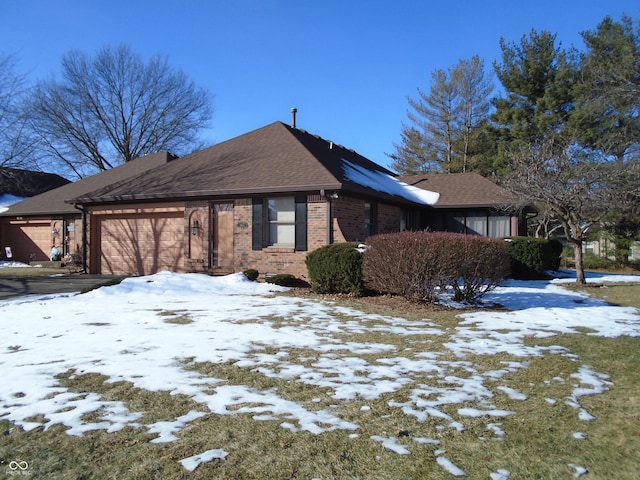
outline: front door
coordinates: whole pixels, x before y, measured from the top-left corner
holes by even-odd
[[[225,273],[232,273],[234,270],[234,220],[233,203],[225,203],[213,202],[211,208],[211,244],[210,248],[211,256],[210,260],[212,269],[218,270]]]

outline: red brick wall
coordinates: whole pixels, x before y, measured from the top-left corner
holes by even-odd
[[[362,199],[341,196],[340,198],[332,201],[331,209],[332,207],[333,230],[334,242],[346,242],[355,241],[362,242],[366,240],[367,235],[365,217],[365,205],[366,201]],[[386,233],[399,231],[402,215],[402,211],[400,207],[380,203],[376,204],[377,212],[376,225],[377,229],[377,233]]]
[[[400,225],[402,217],[402,210],[400,207],[383,204],[378,204],[378,216],[377,223],[378,221],[377,233],[387,233],[398,232],[400,229]]]
[[[252,206],[250,198],[235,200],[234,215],[235,226],[234,241],[236,271],[242,271],[248,269],[255,269],[259,271],[262,277],[268,274],[278,274],[282,273],[291,274],[301,279],[308,280],[308,276],[305,262],[306,256],[309,252],[327,244],[327,232],[326,228],[327,212],[327,203],[318,196],[309,196],[307,206],[307,251],[295,251],[295,249],[267,247],[260,250],[252,250]]]
[[[341,196],[339,198],[331,201],[331,211],[333,230],[333,243],[357,241],[364,241],[366,236],[365,227],[365,200]]]
[[[308,281],[308,275],[305,262],[308,253],[331,242],[362,241],[366,240],[365,200],[345,196],[329,201],[317,195],[308,195],[307,200],[307,251],[296,251],[292,248],[282,248],[268,247],[258,250],[252,250],[252,202],[250,197],[233,200],[233,270],[239,272],[248,269],[257,269],[262,276],[283,273],[290,274]],[[176,235],[180,232],[180,250],[172,253],[171,265],[179,271],[209,271],[210,253],[210,201],[190,201],[185,203],[150,204],[143,206],[121,206],[117,208],[92,209],[92,216],[112,217],[127,214],[135,217],[153,214],[160,215],[164,212],[175,214],[180,212],[180,226],[175,222],[173,228]],[[383,204],[377,204],[377,232],[387,232],[400,230],[401,208]],[[197,219],[201,227],[201,234],[195,236],[191,234],[190,224]],[[100,262],[94,250],[92,256],[93,264],[97,266]],[[332,232],[326,231],[329,223],[332,227]],[[100,248],[100,245],[91,245],[91,249]],[[231,273],[221,271],[213,273]]]
[[[192,272],[203,272],[208,269],[209,261],[209,242],[208,240],[210,229],[209,201],[188,201],[184,212],[185,234],[185,240],[183,246],[187,271]],[[197,235],[193,236],[190,228],[192,223],[197,220],[200,225],[200,229]]]

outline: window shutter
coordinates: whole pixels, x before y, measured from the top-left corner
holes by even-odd
[[[307,196],[295,196],[295,251],[307,251]]]
[[[378,233],[378,204],[376,203],[372,203],[371,206],[371,235],[374,235]]]
[[[262,198],[252,198],[252,250],[261,250],[263,247],[263,202]]]

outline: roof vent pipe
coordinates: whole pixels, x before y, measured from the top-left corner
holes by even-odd
[[[292,118],[292,128],[296,128],[296,118],[297,108],[293,107],[295,108],[291,108]]]

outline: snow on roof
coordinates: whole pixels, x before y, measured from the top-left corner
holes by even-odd
[[[381,171],[373,171],[354,164],[343,158],[342,160],[344,169],[345,178],[355,183],[375,190],[381,192],[400,197],[413,202],[429,205],[433,205],[438,201],[439,193],[408,185],[394,177]]]

